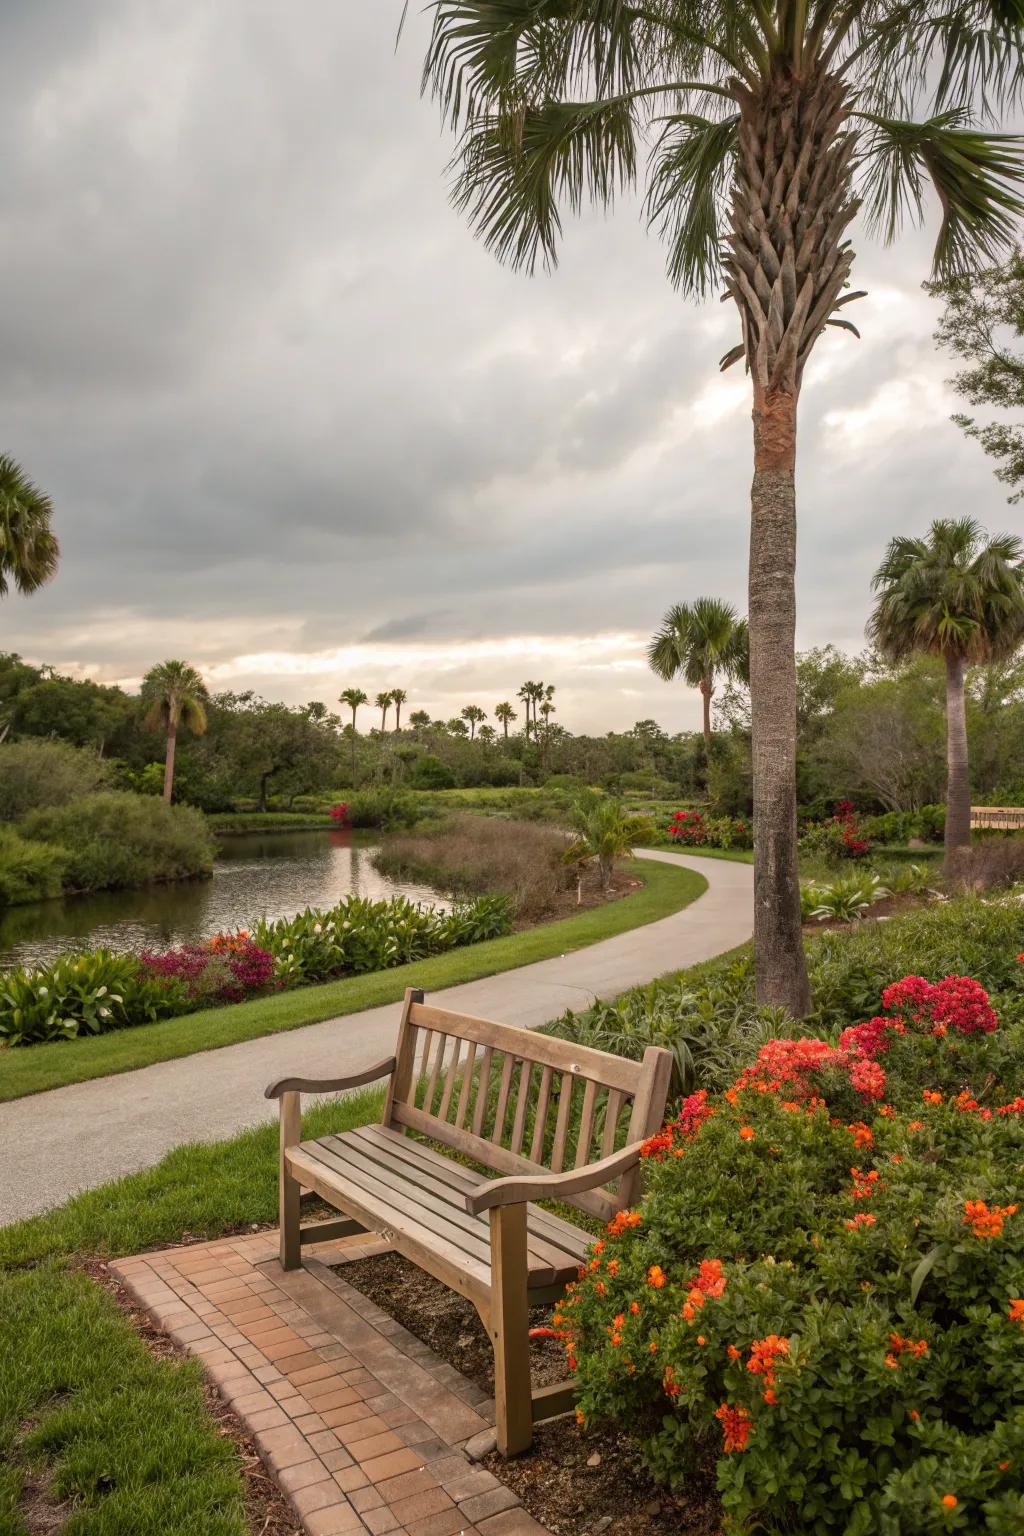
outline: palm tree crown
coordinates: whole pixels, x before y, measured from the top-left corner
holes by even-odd
[[[165,768],[163,798],[168,802],[172,799],[177,732],[181,726],[198,735],[204,734],[207,726],[206,705],[208,695],[202,676],[191,664],[181,660],[168,660],[151,668],[144,677],[141,692],[143,702],[147,707],[145,722],[150,727],[163,729],[166,735]]]
[[[709,753],[711,739],[710,706],[718,676],[746,680],[749,674],[749,641],[747,624],[728,603],[714,598],[700,597],[691,604],[676,604],[667,612],[661,628],[647,647],[650,668],[666,682],[678,677],[690,686],[699,689],[703,697],[705,747]]]
[[[50,580],[56,572],[59,558],[59,542],[51,527],[52,501],[31,482],[13,458],[6,454],[0,454],[0,596],[6,596],[12,581],[19,592],[29,595]]]
[[[507,741],[509,724],[517,718],[517,713],[510,702],[504,700],[495,706],[494,713],[495,717],[502,724],[504,737]]]
[[[899,661],[918,651],[941,657],[946,667],[947,793],[945,841],[947,873],[955,873],[957,849],[969,845],[971,805],[965,699],[965,670],[969,664],[1006,658],[1024,642],[1024,543],[1009,534],[987,539],[980,525],[970,517],[933,522],[925,538],[893,538],[872,583],[879,596],[868,626],[868,635],[890,659]]]

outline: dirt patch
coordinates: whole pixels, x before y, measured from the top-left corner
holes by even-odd
[[[224,1401],[213,1384],[204,1380],[204,1405],[220,1435],[232,1439],[242,1475],[247,1528],[253,1536],[302,1536],[302,1529],[283,1494],[261,1461],[254,1442],[239,1419]],[[82,1258],[78,1266],[111,1294],[152,1355],[157,1359],[182,1361],[190,1357],[151,1321],[147,1313],[138,1307],[126,1289],[111,1273],[106,1263],[100,1260]],[[32,1536],[48,1536],[62,1526],[29,1526]],[[65,1507],[65,1520],[71,1512]]]
[[[25,1469],[22,1474],[22,1483],[18,1503],[18,1512],[29,1536],[53,1536],[62,1531],[74,1512],[74,1502],[58,1500],[52,1489],[52,1473],[48,1470]],[[21,1426],[22,1434],[27,1434],[37,1426],[34,1421]]]
[[[683,1495],[670,1496],[644,1471],[636,1442],[612,1429],[580,1429],[568,1416],[537,1428],[531,1452],[508,1462],[494,1454],[485,1461],[489,1470],[517,1494],[527,1510],[556,1536],[665,1536],[666,1530],[681,1536],[721,1536],[721,1512],[712,1478],[691,1478]],[[339,1276],[374,1302],[482,1390],[493,1393],[493,1350],[474,1306],[393,1252],[337,1266]],[[565,1379],[564,1350],[557,1340],[531,1340],[531,1377],[535,1387]],[[550,1307],[531,1310],[531,1328],[550,1325]]]

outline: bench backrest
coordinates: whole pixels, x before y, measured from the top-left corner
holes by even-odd
[[[514,1026],[466,1016],[427,1004],[421,991],[407,992],[396,1049],[396,1061],[384,1113],[384,1124],[415,1130],[501,1174],[559,1172],[584,1166],[610,1154],[619,1144],[640,1140],[657,1132],[663,1121],[672,1065],[670,1052],[649,1046],[641,1063]],[[639,1168],[618,1179],[618,1188],[605,1187],[573,1196],[571,1203],[607,1221],[637,1199]]]

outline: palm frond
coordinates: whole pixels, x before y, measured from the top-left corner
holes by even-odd
[[[668,274],[675,287],[702,296],[718,281],[721,263],[721,221],[737,143],[738,114],[715,121],[692,113],[680,113],[666,119],[654,153],[645,206],[649,224],[656,226],[668,243]]]
[[[632,183],[636,170],[636,128],[631,97],[579,103],[549,102],[511,116],[489,116],[465,134],[452,167],[459,167],[453,198],[490,250],[511,266],[532,271],[541,253],[546,266],[555,265],[561,225],[559,201],[577,213],[586,197],[605,205],[613,202],[616,191]]]
[[[1017,135],[986,133],[965,125],[964,111],[949,111],[919,124],[862,113],[870,126],[863,166],[871,224],[888,242],[895,238],[908,211],[917,223],[923,219],[925,186],[930,181],[940,199],[943,217],[933,256],[934,273],[943,276],[969,271],[981,261],[996,261],[1001,251],[1013,244],[1024,203],[1018,189],[1024,186],[1024,138]]]

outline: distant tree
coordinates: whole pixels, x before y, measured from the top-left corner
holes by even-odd
[[[51,528],[52,504],[51,499],[33,484],[10,455],[0,453],[0,596],[7,596],[11,582],[23,594],[31,594],[55,575],[59,559],[59,543]]]
[[[396,688],[391,690],[391,700],[395,707],[395,729],[396,735],[400,730],[401,709],[407,700],[407,694],[405,690]]]
[[[1024,426],[1019,415],[1024,409],[1024,352],[1018,344],[1024,339],[1024,251],[1018,248],[1004,264],[968,274],[957,274],[941,282],[928,285],[930,293],[945,300],[946,308],[935,339],[969,365],[951,380],[956,391],[972,406],[990,406],[1019,413],[1017,419],[996,419],[982,424],[960,412],[952,419],[997,462],[996,477],[1014,490],[1009,500],[1017,503],[1024,495]]]
[[[477,730],[477,739],[489,745],[495,740],[497,734],[493,726],[485,723],[479,726]]]
[[[328,710],[326,704],[321,701],[309,701],[304,707],[307,718],[315,722],[321,723],[328,719]]]
[[[1003,534],[989,539],[975,519],[934,520],[925,538],[893,538],[872,582],[878,598],[868,626],[868,637],[894,662],[920,651],[941,658],[946,669],[947,807],[945,830],[946,867],[951,868],[956,848],[970,845],[970,789],[964,677],[969,665],[1012,655],[1024,639],[1024,545],[1017,537]]]
[[[169,660],[150,669],[142,681],[142,699],[147,709],[146,722],[150,727],[164,729],[166,740],[163,799],[170,803],[173,792],[175,749],[179,727],[183,726],[197,736],[203,734],[207,727],[206,704],[208,696],[205,684],[199,672],[188,663],[180,660]]]
[[[524,734],[529,740],[532,729],[535,734],[537,723],[537,706],[544,696],[545,688],[544,682],[534,681],[527,681],[520,688],[517,695],[525,704]]]
[[[464,720],[458,717],[451,717],[445,724],[445,728],[447,733],[453,736],[465,738],[470,734],[469,727]]]
[[[556,712],[556,707],[553,703],[550,696],[554,691],[554,687],[550,686],[550,694],[545,689],[545,697],[538,709],[544,721],[544,730],[542,738],[542,763],[545,768],[547,767],[551,733],[551,715]]]
[[[350,735],[351,767],[350,773],[353,789],[356,785],[357,741],[357,709],[368,702],[368,696],[363,690],[355,688],[348,688],[339,695],[339,702],[347,705],[351,710],[351,731]]]
[[[504,701],[496,706],[494,712],[495,718],[502,724],[504,740],[508,740],[510,723],[519,717],[510,702]]]
[[[418,736],[430,726],[430,717],[428,712],[421,709],[412,712],[409,717],[409,722]]]
[[[375,701],[376,707],[381,710],[381,733],[384,734],[386,730],[386,722],[387,716],[392,700],[392,693],[389,691],[383,691],[376,694]]]
[[[655,834],[655,826],[649,818],[627,814],[618,800],[597,794],[585,796],[572,807],[571,826],[574,834],[564,856],[567,863],[595,862],[598,866],[602,889],[607,890],[610,886],[616,858],[633,856],[633,849]]]
[[[470,740],[474,740],[477,724],[486,718],[485,711],[478,706],[470,704],[464,707],[460,712],[462,719],[468,723]]]
[[[700,689],[703,705],[703,727],[706,761],[711,759],[711,703],[719,677],[746,679],[749,671],[749,647],[747,625],[731,605],[714,598],[700,597],[691,604],[677,604],[668,610],[661,628],[652,639],[648,648],[648,659],[651,669],[666,682],[681,677],[688,686]]]

